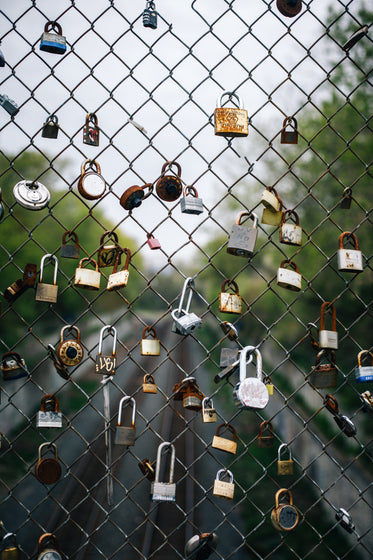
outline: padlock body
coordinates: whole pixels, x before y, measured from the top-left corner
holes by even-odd
[[[100,284],[101,275],[98,271],[87,269],[77,268],[75,272],[75,280],[74,285],[78,287],[90,290],[99,290]]]
[[[56,353],[59,359],[64,365],[69,366],[74,366],[79,364],[83,358],[84,352],[83,348],[78,340],[73,339],[69,340],[66,340],[59,344],[56,350]]]
[[[235,362],[238,360],[238,349],[236,348],[222,348],[221,351],[220,357],[220,361],[219,365],[221,369],[223,369],[230,366]],[[237,366],[236,370],[238,368],[238,364]]]
[[[229,238],[227,248],[227,252],[234,255],[248,258],[252,256],[254,251],[257,237],[257,228],[238,225],[233,225]]]
[[[215,135],[227,137],[239,137],[248,135],[248,115],[247,110],[235,108],[215,108]]]
[[[180,202],[181,212],[184,213],[191,214],[195,214],[197,215],[203,213],[203,202],[200,198],[192,196],[186,196],[182,197]]]
[[[39,411],[37,415],[37,420],[36,425],[38,428],[42,428],[46,427],[51,428],[62,428],[62,412],[46,411]]]
[[[262,194],[261,203],[272,212],[278,212],[280,209],[280,202],[278,198],[276,197],[274,193],[269,190],[266,189]]]
[[[41,37],[40,50],[47,52],[58,54],[64,54],[66,51],[66,39],[64,36],[54,33],[44,32]]]
[[[176,501],[176,483],[168,483],[153,481],[151,487],[152,501],[161,501],[172,502]]]
[[[263,409],[267,404],[269,399],[269,395],[265,385],[259,378],[249,377],[236,384],[235,388],[233,390],[233,399],[236,405],[241,408],[254,409]]]
[[[89,123],[84,125],[83,132],[83,143],[93,146],[98,146],[99,144],[99,130],[97,126],[92,123]]]
[[[212,447],[213,447],[232,454],[236,454],[237,448],[237,444],[235,441],[215,435],[212,442]]]
[[[293,529],[297,526],[299,519],[299,514],[294,506],[285,504],[281,504],[276,508],[273,509],[271,513],[271,521],[275,528],[281,531],[289,531]]]
[[[97,263],[99,268],[109,267],[110,266],[114,266],[117,257],[119,252],[120,252],[120,248],[116,245],[111,245],[109,246],[105,246],[99,249]],[[120,264],[121,260],[119,257],[118,265]]]
[[[319,333],[319,347],[321,348],[330,349],[334,349],[334,350],[338,349],[338,335],[337,331],[324,330],[320,330]]]
[[[266,388],[268,392],[268,393],[270,396],[274,394],[274,387],[272,383],[265,383]]]
[[[286,224],[281,224],[280,231],[280,243],[291,245],[298,246],[302,244],[302,228],[299,226],[293,224],[289,224],[285,223]]]
[[[292,130],[286,131],[288,130],[282,130],[281,133],[281,144],[297,144],[298,142],[298,133],[296,130],[290,131]]]
[[[58,131],[59,129],[57,125],[53,123],[50,123],[46,122],[43,126],[42,133],[42,137],[48,138],[51,139],[56,139],[58,135]]]
[[[39,460],[36,465],[35,470],[35,475],[38,480],[43,483],[48,485],[56,482],[60,477],[62,472],[60,463],[56,459],[52,458],[45,458]]]
[[[18,379],[27,376],[28,372],[24,359],[22,359],[20,364],[14,359],[7,359],[4,364],[1,365],[1,369],[3,376],[3,380],[9,380]]]
[[[157,29],[157,12],[153,10],[146,8],[143,13],[143,26],[146,27],[153,29]]]
[[[147,243],[151,250],[154,250],[161,249],[161,245],[158,239],[156,238],[148,238]]]
[[[294,471],[294,464],[293,460],[289,459],[290,460],[278,460],[277,465],[277,474],[280,475],[293,475]]]
[[[300,291],[301,287],[301,282],[302,278],[301,274],[300,274],[295,271],[288,269],[279,267],[277,274],[277,284],[282,287],[292,291]]]
[[[214,482],[213,495],[219,497],[229,500],[232,500],[234,496],[234,484],[232,483],[224,482],[226,481],[215,480]]]
[[[355,380],[357,383],[373,381],[373,366],[361,366],[355,368]]]
[[[258,446],[261,447],[266,448],[273,447],[273,444],[274,438],[271,434],[270,436],[259,436],[258,439]]]
[[[216,410],[213,408],[204,408],[202,411],[202,422],[205,423],[215,423],[217,420]]]
[[[179,316],[181,317],[174,318],[172,329],[171,329],[174,333],[182,335],[187,335],[189,334],[201,326],[202,322],[201,318],[199,318],[196,314],[192,313],[184,313],[184,315]]]
[[[267,225],[278,226],[281,224],[282,220],[283,212],[281,211],[274,212],[267,208],[264,208],[261,221],[262,223]]]
[[[127,270],[123,270],[112,274],[111,273],[108,280],[107,289],[109,291],[117,290],[127,286],[127,284],[129,276],[129,271]]]
[[[20,556],[20,552],[18,547],[14,546],[10,546],[12,547],[7,547],[2,549],[1,553],[1,557],[0,555],[1,560],[19,560]]]
[[[158,339],[142,339],[141,342],[141,355],[145,355],[158,356],[160,355],[160,343]]]
[[[114,443],[118,445],[124,445],[131,446],[135,445],[136,433],[136,428],[134,427],[117,426],[115,432],[115,436]]]
[[[148,393],[155,394],[157,393],[157,386],[153,383],[143,383],[142,388],[144,393]]]
[[[309,376],[309,381],[312,386],[316,388],[324,388],[335,387],[337,384],[337,369],[329,364],[325,364],[314,367]]]
[[[338,268],[340,271],[351,272],[363,272],[362,254],[360,250],[339,249],[337,253],[338,263]]]
[[[58,287],[59,286],[55,285],[47,284],[39,282],[36,288],[35,300],[44,302],[53,303],[57,303]]]
[[[79,247],[74,244],[71,243],[67,244],[62,244],[60,253],[61,257],[66,258],[78,259],[79,257]]]
[[[95,372],[99,374],[106,375],[114,375],[116,367],[116,357],[112,356],[107,356],[98,354],[96,357]]]
[[[240,295],[228,293],[229,292],[221,292],[219,295],[219,311],[232,314],[242,314],[242,299]]]
[[[191,410],[200,410],[202,407],[202,403],[201,405],[202,398],[195,395],[190,394],[183,397],[183,407],[188,409]]]

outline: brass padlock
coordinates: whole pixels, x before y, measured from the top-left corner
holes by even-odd
[[[56,303],[57,301],[58,287],[56,283],[57,279],[58,265],[58,261],[56,256],[51,254],[46,254],[41,258],[40,272],[39,283],[37,284],[35,298],[36,301],[41,301],[51,303]],[[54,259],[54,267],[53,284],[46,284],[42,282],[42,280],[44,269],[44,261],[48,258],[50,263]]]
[[[144,476],[146,476],[152,482],[155,478],[155,462],[152,463],[149,459],[147,459],[147,458],[138,463],[139,467]]]
[[[237,448],[237,441],[236,443],[237,436],[235,428],[230,424],[225,424],[221,423],[217,428],[216,434],[214,436],[212,443],[212,447],[232,454],[236,454]],[[233,437],[233,440],[221,437],[220,434],[222,428],[224,428],[232,433]]]
[[[174,476],[175,456],[175,446],[169,442],[163,442],[158,447],[157,454],[155,478],[151,485],[151,493],[152,501],[172,502],[176,502],[176,485],[173,481]],[[166,451],[170,450],[171,452],[169,475],[169,482],[160,482],[161,458],[162,449],[166,447]]]
[[[93,146],[99,146],[99,132],[98,121],[97,117],[95,113],[88,113],[86,117],[86,121],[83,130],[83,143]]]
[[[52,139],[56,139],[58,135],[59,128],[58,123],[58,119],[56,115],[51,115],[49,116],[48,116],[46,121],[43,125],[42,133],[42,137]]]
[[[275,497],[275,506],[272,510],[271,515],[271,522],[275,528],[281,531],[289,531],[294,529],[297,525],[299,521],[299,513],[297,509],[293,504],[293,500],[292,493],[287,489],[283,488],[278,490]],[[280,503],[280,497],[287,499],[288,503]]]
[[[287,210],[283,213],[279,233],[279,239],[280,243],[291,245],[298,246],[302,245],[302,229],[299,225],[299,218],[297,213],[293,210]],[[295,218],[295,224],[286,223],[286,219],[291,217]]]
[[[317,355],[315,365],[312,369],[308,377],[308,381],[313,387],[322,389],[324,388],[335,387],[337,384],[337,370],[335,366],[335,351],[327,349],[322,349]],[[327,360],[327,363],[322,364],[320,363],[321,359]]]
[[[44,31],[41,37],[40,50],[51,53],[63,55],[66,51],[66,38],[62,34],[62,30],[61,26],[58,22],[54,21],[49,21],[45,24]],[[51,32],[53,29],[54,33]]]
[[[233,400],[237,407],[248,409],[263,409],[267,405],[269,398],[269,394],[263,381],[262,362],[261,352],[255,346],[245,346],[240,352],[240,364],[239,375],[240,379],[233,389]],[[248,353],[250,357],[253,353],[256,357],[256,377],[246,377],[247,364],[252,361],[247,359]]]
[[[180,196],[183,190],[181,180],[181,166],[175,161],[166,161],[162,168],[161,175],[156,184],[156,190],[157,194],[161,199],[165,201],[170,202],[177,200]],[[176,176],[174,175],[165,175],[168,166],[170,170],[174,164],[177,168],[177,172]]]
[[[355,380],[357,383],[373,381],[373,353],[366,350],[361,350],[358,355],[358,365],[355,369]],[[371,363],[370,366],[363,366],[362,363],[363,356],[370,356]]]
[[[281,144],[298,144],[298,138],[297,121],[295,117],[285,117],[283,122],[283,126],[281,132],[281,141],[280,139]],[[293,130],[286,130],[289,126]]]
[[[106,187],[106,183],[101,174],[101,170],[100,166],[96,160],[87,159],[82,163],[81,170],[81,175],[78,181],[78,190],[81,196],[88,200],[95,200],[100,198],[105,193]]]
[[[19,560],[20,556],[20,551],[16,539],[16,535],[13,533],[8,533],[3,536],[1,542],[2,548],[1,553],[1,557],[0,555],[1,560]]]
[[[227,252],[234,255],[250,258],[254,253],[257,236],[257,223],[258,219],[256,214],[252,212],[243,212],[238,215],[235,223],[232,227],[229,237],[227,248]],[[241,225],[241,221],[243,217],[253,219],[253,226],[249,227]]]
[[[198,197],[198,193],[195,187],[189,185],[184,188],[183,195],[180,202],[181,212],[183,213],[199,215],[199,214],[203,213],[203,201]]]
[[[341,233],[339,240],[339,249],[337,253],[338,261],[338,270],[345,272],[359,273],[363,271],[362,253],[359,249],[359,245],[357,237],[355,234],[348,231]],[[352,240],[354,248],[353,250],[344,248],[344,240],[348,237]]]
[[[30,287],[34,287],[36,279],[37,273],[37,268],[36,264],[29,263],[26,264],[22,278],[18,279],[7,288],[5,289],[4,294],[5,299],[10,303],[12,303]]]
[[[294,17],[301,11],[302,7],[302,0],[276,0],[276,4],[278,9],[280,13],[287,17]]]
[[[98,269],[98,264],[94,259],[88,258],[84,258],[80,260],[79,265],[75,272],[75,279],[74,284],[76,287],[83,288],[89,290],[100,290],[100,283],[101,275]],[[83,262],[91,263],[95,266],[95,270],[86,269],[82,267]]]
[[[56,353],[58,358],[64,365],[69,366],[75,366],[79,364],[82,360],[84,355],[84,350],[81,344],[80,337],[80,331],[77,326],[67,325],[61,329],[60,338],[60,343],[56,349]],[[71,339],[64,340],[64,336],[66,331],[70,332],[75,331],[76,335],[76,339]]]
[[[38,555],[37,560],[62,560],[59,550],[57,540],[55,535],[51,533],[45,533],[39,538],[38,545]]]
[[[292,459],[292,455],[290,447],[285,442],[279,446],[278,450],[277,471],[277,475],[293,475],[294,471],[294,463]],[[288,454],[288,459],[281,459],[281,453],[284,449]]]
[[[95,372],[99,374],[106,375],[110,376],[115,374],[116,364],[116,353],[117,335],[117,331],[115,327],[110,325],[106,325],[100,329],[98,352],[96,357]],[[103,337],[104,333],[106,330],[113,333],[113,338],[112,355],[102,355]]]
[[[18,379],[27,376],[29,372],[28,371],[25,361],[17,352],[11,351],[3,354],[1,362],[1,369],[4,381]]]
[[[150,374],[145,374],[143,379],[143,383],[142,388],[143,392],[146,393],[156,394],[157,392],[157,387],[155,383],[154,377]]]
[[[118,445],[124,445],[131,446],[135,445],[136,433],[135,421],[136,409],[136,403],[134,397],[125,396],[120,400],[119,404],[118,419],[118,423],[115,432],[115,438],[114,443]],[[122,412],[123,406],[125,402],[132,405],[132,411],[131,426],[127,427],[121,425],[122,419]]]
[[[118,290],[126,286],[128,281],[129,276],[129,272],[128,268],[131,256],[131,252],[129,248],[124,248],[122,252],[126,254],[126,259],[125,264],[122,270],[118,271],[117,270],[120,259],[120,252],[117,256],[114,265],[113,270],[109,277],[107,286],[107,290],[110,291]]]
[[[120,198],[120,205],[125,209],[129,211],[140,206],[143,201],[150,196],[153,191],[153,184],[147,183],[141,187],[136,185],[129,188],[124,191]],[[146,188],[149,191],[145,194],[144,192]]]
[[[183,407],[192,410],[200,410],[202,407],[202,401],[205,396],[199,388],[197,383],[194,377],[186,377],[179,383],[175,384],[173,391],[174,397],[173,395],[174,400],[183,400]]]
[[[46,394],[41,400],[40,410],[38,411],[36,424],[37,428],[62,428],[62,413],[60,412],[59,401],[56,395],[50,394]]]
[[[73,231],[68,230],[64,232],[62,239],[61,252],[60,250],[61,257],[66,258],[79,259],[79,251],[80,247],[79,244],[78,235]],[[72,241],[72,244],[67,242]]]
[[[48,485],[56,482],[60,478],[62,471],[61,466],[58,460],[57,450],[57,446],[51,442],[47,442],[40,445],[38,452],[38,459],[37,463],[35,467],[35,475],[38,480],[43,483]],[[55,454],[53,458],[49,457],[42,457],[43,451],[45,448],[47,451],[51,451]]]
[[[234,490],[233,475],[230,470],[221,469],[216,473],[216,478],[214,482],[213,493],[214,496],[223,498],[228,500],[232,500],[234,496]],[[229,482],[222,481],[221,478],[222,475],[227,475],[229,479]]]
[[[100,246],[98,250],[98,255],[97,262],[99,268],[114,266],[114,264],[118,255],[121,256],[122,250],[118,242],[118,235],[113,231],[105,231],[100,239]],[[119,256],[118,266],[122,262]],[[108,245],[107,243],[111,241]]]
[[[319,348],[326,349],[330,349],[334,350],[338,349],[338,334],[336,328],[336,310],[333,304],[329,302],[325,302],[321,305],[320,314],[320,320],[319,343]],[[332,325],[331,330],[325,330],[325,312],[330,311],[332,315]]]
[[[214,533],[203,533],[200,535],[195,535],[188,540],[185,546],[184,553],[186,560],[207,560],[211,554],[215,551],[218,543],[218,536]]]
[[[294,261],[290,260],[283,260],[277,272],[277,284],[281,287],[285,288],[292,291],[300,291],[301,289],[302,277],[300,273],[297,265]],[[289,270],[288,266],[294,270]]]
[[[276,190],[272,186],[268,186],[262,193],[261,202],[265,208],[276,215],[276,219],[278,219],[277,215],[280,210],[281,212],[282,206],[282,202],[278,195]],[[280,225],[282,217],[282,212],[280,222],[275,224],[270,223],[270,225]],[[262,220],[263,223],[269,223],[267,222],[263,222],[263,218]]]
[[[202,417],[202,422],[205,423],[215,423],[217,420],[216,410],[214,407],[213,402],[211,397],[204,397],[202,401],[202,411],[201,409]]]
[[[224,91],[217,99],[216,107],[214,116],[215,118],[215,135],[227,137],[238,137],[247,136],[249,132],[248,127],[248,114],[244,107],[242,99],[236,92]],[[222,107],[223,99],[227,95],[229,99],[233,97],[238,102],[239,108],[233,107]]]
[[[160,356],[160,343],[157,337],[156,329],[153,327],[148,326],[143,329],[141,343],[141,355],[152,356]],[[150,336],[154,338],[146,338],[147,335],[152,335]]]
[[[260,425],[259,429],[258,440],[258,446],[261,447],[272,447],[273,445],[274,440],[273,427],[271,422],[267,421],[263,421]],[[265,435],[265,432],[267,432],[267,435]]]
[[[202,323],[202,319],[195,314],[190,312],[190,307],[193,294],[194,281],[192,277],[187,277],[184,283],[178,309],[171,312],[171,315],[173,319],[172,332],[182,335],[187,335],[191,333],[196,329],[200,327]],[[186,307],[184,310],[183,305],[187,289],[189,289],[189,294]]]
[[[221,312],[233,314],[242,314],[242,299],[239,293],[239,289],[237,284],[234,280],[228,279],[223,282],[219,296],[219,311]],[[225,291],[228,284],[228,289],[230,289],[234,292],[232,293]]]

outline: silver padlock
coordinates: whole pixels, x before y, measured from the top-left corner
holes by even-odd
[[[99,374],[106,375],[110,376],[115,374],[116,364],[116,353],[117,335],[117,331],[115,327],[110,325],[107,325],[101,328],[99,339],[98,353],[96,359],[95,372]],[[103,338],[104,332],[107,330],[113,333],[113,338],[112,355],[102,355]]]
[[[164,442],[158,446],[156,465],[155,480],[151,484],[151,493],[152,501],[159,501],[172,502],[176,501],[176,485],[173,481],[175,460],[175,446],[169,442]],[[171,450],[171,454],[169,476],[169,482],[160,482],[160,476],[161,454],[164,448]]]
[[[46,394],[41,400],[41,405],[37,415],[37,419],[36,426],[39,428],[47,427],[50,428],[62,428],[62,414],[60,411],[59,402],[57,396],[50,394]]]
[[[242,99],[236,92],[224,91],[217,99],[216,107],[214,116],[215,120],[215,135],[227,137],[238,137],[247,136],[249,132],[248,127],[248,114],[244,107]],[[223,99],[226,95],[229,98],[234,98],[238,101],[239,108],[233,107],[222,107]]]
[[[6,95],[4,94],[0,94],[0,106],[1,106],[12,116],[16,115],[19,111],[18,105],[11,99]]]
[[[195,535],[188,540],[186,544],[184,553],[186,560],[207,560],[211,553],[215,551],[218,543],[218,536],[214,533],[203,533],[200,535]]]
[[[189,185],[184,188],[183,192],[183,196],[180,201],[181,212],[189,214],[199,214],[203,213],[203,201],[198,197],[198,193],[195,187]]]
[[[39,283],[37,284],[35,298],[36,301],[41,301],[51,303],[57,303],[58,287],[56,283],[57,279],[58,265],[58,260],[56,256],[51,254],[46,254],[41,258],[40,272]],[[54,265],[53,284],[46,284],[42,282],[42,280],[44,269],[44,262],[48,257],[50,261],[54,260]]]
[[[252,409],[262,409],[267,405],[269,398],[268,390],[262,380],[263,376],[262,371],[262,359],[260,351],[255,346],[245,346],[240,352],[240,371],[239,369],[240,380],[233,389],[233,398],[236,405],[241,408]],[[256,377],[246,377],[247,361],[247,354],[256,354]]]
[[[340,508],[336,513],[336,519],[340,524],[347,532],[352,533],[355,531],[355,526],[350,515],[344,508]]]
[[[280,267],[277,272],[277,284],[282,287],[292,291],[300,291],[301,287],[302,277],[299,271],[298,267],[294,261],[290,260],[283,260],[280,265]],[[291,267],[293,270],[285,267],[287,266]]]
[[[204,397],[202,401],[202,411],[201,409],[202,417],[202,422],[205,423],[215,423],[217,420],[216,410],[213,405],[213,402],[211,397]]]
[[[322,349],[330,349],[334,350],[338,349],[338,334],[336,328],[336,311],[334,306],[329,302],[325,302],[321,305],[320,316],[319,346]],[[325,330],[325,313],[326,309],[331,310],[332,316],[332,330]]]
[[[348,231],[341,233],[339,240],[339,249],[337,253],[338,263],[338,270],[346,272],[358,273],[363,271],[362,254],[359,249],[359,245],[358,240],[356,235]],[[348,237],[353,240],[354,250],[344,248],[344,240]]]
[[[279,239],[280,243],[291,245],[298,246],[302,245],[302,229],[299,225],[299,218],[297,213],[293,210],[287,210],[283,213],[279,233]],[[291,217],[295,218],[295,224],[286,223],[286,219]]]
[[[54,21],[48,21],[45,25],[44,32],[41,37],[40,50],[51,53],[58,54],[64,54],[66,51],[66,38],[62,34],[62,30],[61,26],[58,22]],[[52,30],[55,33],[51,33]]]
[[[160,343],[157,337],[156,328],[147,326],[143,329],[141,343],[141,355],[150,356],[160,356]],[[146,338],[147,335],[150,335],[154,338]]]
[[[10,351],[3,354],[1,361],[1,369],[4,381],[12,380],[17,379],[28,376],[28,369],[24,359],[16,352]]]
[[[135,423],[136,407],[136,403],[133,397],[126,396],[121,399],[119,403],[118,418],[118,423],[115,432],[115,438],[114,443],[118,445],[124,445],[131,446],[135,445],[136,433]],[[127,402],[132,404],[132,411],[131,426],[127,427],[121,425],[122,419],[123,404]]]
[[[185,280],[178,309],[172,311],[171,315],[173,319],[172,332],[182,335],[188,335],[196,329],[200,327],[202,323],[202,319],[195,314],[189,311],[193,293],[194,282],[193,278],[189,277]],[[183,305],[187,289],[189,289],[189,294],[186,307],[184,310]]]
[[[373,381],[373,353],[366,350],[361,350],[358,355],[358,365],[355,369],[355,380],[357,383]],[[371,366],[362,366],[362,360],[364,355],[370,356],[371,362]]]
[[[32,181],[22,180],[15,185],[13,189],[13,194],[17,202],[23,207],[32,210],[40,210],[47,206],[50,200],[50,192],[43,184],[37,181]]]
[[[235,223],[232,227],[229,237],[227,248],[227,252],[234,255],[250,258],[254,253],[257,236],[257,226],[258,218],[256,214],[252,212],[243,212],[238,215]],[[249,227],[241,225],[241,221],[244,216],[253,219],[253,227]]]
[[[233,475],[230,470],[221,469],[216,473],[216,478],[214,482],[213,493],[214,496],[223,498],[228,500],[232,500],[234,496],[234,488]],[[224,474],[228,475],[229,479],[229,482],[222,481],[219,477]]]

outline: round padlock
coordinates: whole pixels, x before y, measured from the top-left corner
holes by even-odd
[[[54,534],[50,533],[45,533],[39,538],[38,549],[38,555],[37,560],[61,560],[61,556],[58,550],[58,545],[57,540]]]
[[[13,192],[14,196],[17,202],[23,207],[34,210],[39,210],[47,206],[50,200],[50,192],[43,184],[37,181],[31,181],[23,180],[14,185]]]
[[[129,188],[123,193],[120,199],[120,205],[125,209],[129,211],[140,206],[143,200],[145,200],[152,193],[153,189],[153,185],[151,183],[147,183],[142,187],[136,185]],[[149,189],[147,194],[145,195],[144,191],[146,188]]]
[[[297,525],[299,521],[299,514],[297,508],[293,504],[293,500],[292,495],[290,491],[282,487],[276,494],[275,499],[275,506],[271,513],[271,519],[273,526],[277,529],[281,531],[289,531],[294,529]],[[289,503],[278,503],[282,494],[287,498]]]
[[[302,7],[302,1],[300,0],[277,0],[277,7],[281,14],[282,14],[287,17],[295,17],[301,11]]]
[[[181,174],[181,166],[177,162],[173,161],[168,161],[162,166],[161,176],[156,185],[156,191],[158,196],[163,200],[170,202],[177,200],[181,195],[183,190],[182,185],[180,178]],[[174,164],[177,168],[177,175],[165,175],[166,169],[167,167],[171,168]]]
[[[78,328],[74,326],[68,325],[61,329],[61,335],[60,343],[56,349],[56,353],[59,359],[64,365],[69,366],[74,366],[78,364],[82,361],[84,353],[83,347],[80,342],[80,332]],[[65,331],[71,331],[76,330],[76,339],[70,339],[64,340]]]
[[[62,471],[60,463],[58,462],[57,451],[57,447],[53,444],[49,442],[40,445],[38,452],[38,461],[35,467],[35,475],[38,480],[43,483],[48,485],[56,482],[60,478]],[[42,457],[42,453],[44,448],[48,448],[54,451],[54,457]]]
[[[104,193],[106,189],[106,184],[104,179],[101,175],[101,170],[99,164],[94,160],[87,159],[82,163],[81,170],[81,176],[78,182],[78,190],[81,195],[85,198],[89,200],[94,200],[100,198]],[[85,171],[89,165],[90,171]]]

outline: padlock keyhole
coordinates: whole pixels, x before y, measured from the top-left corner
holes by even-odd
[[[66,354],[69,359],[74,359],[77,355],[77,349],[75,347],[71,346],[70,345],[67,349]]]

